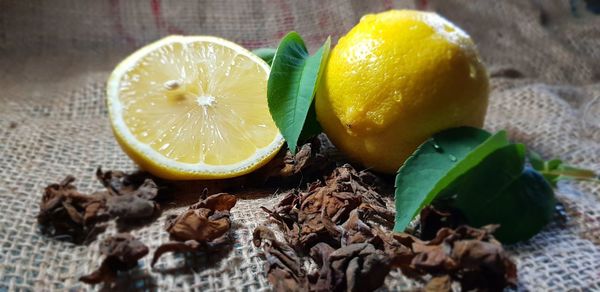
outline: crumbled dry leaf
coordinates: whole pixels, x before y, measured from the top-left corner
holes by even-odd
[[[120,233],[106,239],[100,246],[100,252],[106,256],[101,265],[98,269],[87,275],[80,277],[79,280],[88,284],[95,284],[103,282],[113,282],[117,275],[117,272],[129,270],[137,266],[137,262],[148,253],[148,247],[128,233]]]
[[[158,188],[155,182],[150,178],[148,173],[138,171],[131,174],[127,174],[120,171],[111,171],[103,172],[101,168],[98,168],[96,174],[98,179],[107,189],[111,195],[107,201],[107,205],[109,213],[113,218],[118,218],[119,222],[131,222],[156,217],[160,212],[160,207],[154,200],[158,193]]]
[[[316,182],[309,185],[307,191],[301,193],[295,190],[290,191],[273,210],[262,208],[272,217],[279,222],[285,231],[287,240],[296,248],[308,251],[311,247],[319,242],[325,242],[335,247],[341,246],[342,232],[340,225],[348,220],[352,211],[357,209],[361,210],[362,219],[377,219],[389,225],[393,224],[394,213],[387,210],[386,206],[380,195],[363,182],[360,175],[349,165],[345,165],[334,170],[324,183]],[[358,228],[358,223],[355,217],[353,224]]]
[[[253,244],[258,247],[262,246],[264,252],[266,257],[266,262],[267,278],[272,285],[275,291],[308,291],[308,285],[306,275],[302,268],[300,259],[292,247],[285,243],[277,240],[272,231],[263,226],[258,226],[253,233]]]
[[[376,249],[372,244],[366,243],[357,243],[348,245],[335,250],[321,246],[315,245],[311,251],[311,255],[319,260],[322,264],[318,273],[318,279],[315,283],[311,285],[312,291],[373,291],[381,286],[390,269],[390,261],[388,256],[381,250]]]
[[[105,191],[96,192],[90,195],[79,193],[72,183],[76,178],[69,176],[59,184],[52,184],[46,187],[42,199],[38,216],[38,221],[43,231],[59,238],[66,238],[75,243],[82,243],[91,241],[99,233],[105,229],[106,225],[101,223],[115,217],[120,226],[129,222],[140,222],[140,220],[154,218],[160,213],[159,205],[153,200],[158,192],[158,188],[152,179],[148,178],[148,173],[138,172],[129,175],[118,171],[114,172],[110,171],[104,173],[99,167],[96,174],[101,183],[106,187]]]
[[[504,251],[501,244],[491,235],[497,226],[486,226],[480,229],[473,228],[466,226],[461,226],[456,229],[444,228],[440,229],[435,238],[429,241],[423,241],[413,236],[402,233],[383,235],[385,250],[393,258],[393,266],[401,268],[406,275],[418,278],[424,274],[443,275],[449,275],[454,281],[458,281],[464,290],[478,289],[496,291],[501,291],[506,287],[516,287],[516,267]]]
[[[434,238],[439,230],[445,227],[453,229],[461,225],[465,224],[465,220],[460,216],[458,212],[443,211],[432,206],[427,206],[421,210],[419,223],[420,239],[425,240],[429,240]]]
[[[298,152],[293,156],[289,150],[281,151],[266,165],[251,175],[260,182],[275,181],[279,184],[284,184],[293,179],[299,177],[305,179],[320,178],[323,173],[327,173],[335,167],[335,162],[323,154],[323,148],[318,137],[301,146]]]
[[[237,199],[235,196],[225,193],[218,193],[210,196],[189,207],[185,212],[177,216],[167,220],[166,229],[173,241],[164,244],[158,247],[153,257],[151,266],[153,266],[164,253],[171,252],[185,252],[198,251],[204,249],[216,249],[222,247],[228,240],[228,234],[231,227],[230,210],[235,206]]]
[[[345,223],[341,225],[342,234],[341,241],[342,246],[350,245],[356,243],[363,243],[368,241],[374,238],[374,235],[372,231],[372,227],[363,222],[360,217],[358,208],[350,212],[350,217]]]
[[[516,286],[516,267],[503,250],[501,244],[493,238],[494,225],[478,229],[465,226],[456,227],[463,222],[458,214],[427,207],[421,213],[420,232],[421,238],[405,233],[390,233],[394,220],[394,212],[388,210],[379,191],[367,182],[375,180],[368,172],[358,173],[346,164],[334,170],[324,183],[317,182],[310,184],[304,192],[293,190],[284,195],[280,202],[271,210],[263,208],[283,229],[287,243],[278,242],[275,246],[286,246],[291,253],[294,249],[305,252],[310,251],[311,257],[318,266],[318,271],[312,273],[298,272],[295,265],[279,265],[267,256],[269,278],[276,291],[291,290],[318,291],[371,291],[381,286],[390,268],[400,268],[406,276],[422,280],[429,279],[426,289],[430,291],[448,291],[456,280],[464,290],[478,289],[496,291]],[[261,227],[254,232],[270,238],[276,242],[273,235]],[[267,255],[272,254],[272,247],[268,247]],[[294,253],[294,262],[299,262],[298,256]],[[305,280],[299,275],[307,275]],[[426,242],[422,238],[432,239]]]
[[[96,176],[98,179],[107,190],[116,196],[133,195],[144,199],[151,200],[155,198],[158,192],[158,188],[152,179],[149,173],[141,171],[137,171],[130,174],[120,171],[109,171],[103,172],[100,166],[96,172]]]
[[[444,276],[437,276],[432,278],[426,285],[424,289],[425,292],[448,292],[452,291],[451,287],[452,283],[452,279],[447,275],[442,275]]]
[[[106,226],[98,224],[109,219],[109,215],[106,206],[106,193],[96,193],[92,195],[85,195],[78,192],[76,187],[72,184],[76,178],[68,175],[60,184],[52,184],[46,187],[43,194],[37,219],[42,228],[42,231],[56,237],[61,238],[68,237],[69,240],[75,243],[81,243],[90,241],[99,231],[103,231]]]
[[[276,247],[283,246],[299,261],[292,247],[309,253],[320,269],[314,273],[298,272],[296,265],[278,265],[274,259],[269,260],[273,247],[264,248],[267,255],[268,276],[276,291],[370,291],[380,287],[389,270],[389,258],[382,250],[378,250],[375,245],[382,247],[383,242],[372,234],[373,226],[389,226],[393,224],[394,212],[388,211],[382,197],[363,178],[372,182],[376,178],[365,173],[358,173],[348,164],[334,170],[324,183],[318,182],[310,184],[304,192],[293,190],[284,195],[279,204],[272,210],[262,209],[278,222],[284,231],[286,240],[290,245],[276,241],[270,231],[264,227],[258,227],[255,231],[255,238],[260,237],[265,238],[267,233]],[[304,279],[299,275],[306,275]]]
[[[272,285],[275,291],[372,291],[381,286],[390,268],[388,256],[382,251],[367,243],[362,243],[345,246],[336,250],[328,244],[322,242],[315,245],[310,249],[310,255],[317,264],[318,270],[308,275],[302,267],[301,261],[293,248],[286,243],[277,240],[272,231],[263,226],[258,226],[253,233],[253,241],[256,247],[262,246],[266,259],[267,278]]]
[[[151,218],[160,213],[160,208],[156,202],[133,195],[124,195],[122,196],[112,196],[107,201],[107,205],[109,213],[111,216],[123,221],[127,221]]]

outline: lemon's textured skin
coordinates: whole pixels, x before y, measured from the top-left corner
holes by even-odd
[[[487,107],[489,90],[487,73],[477,54],[476,48],[470,37],[457,27],[436,14],[406,10],[392,10],[378,14],[364,16],[359,23],[342,38],[331,52],[316,98],[317,119],[334,145],[353,159],[361,162],[364,166],[381,172],[394,173],[417,147],[430,136],[444,129],[460,126],[482,127]]]

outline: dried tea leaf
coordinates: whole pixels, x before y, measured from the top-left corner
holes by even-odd
[[[320,254],[318,257],[326,259],[320,269],[318,279],[314,285],[312,290],[317,291],[373,291],[381,286],[390,270],[390,258],[382,251],[377,249],[372,245],[368,243],[350,244],[334,251],[321,247],[312,250],[311,254]]]
[[[234,207],[237,200],[235,196],[225,193],[221,193],[212,195],[201,201],[189,207],[188,210],[168,222],[166,229],[173,239],[184,241],[193,239],[201,242],[210,241],[219,237],[229,231],[231,223],[229,216],[229,210]]]
[[[189,207],[185,212],[173,218],[167,220],[166,230],[174,241],[163,244],[155,251],[152,262],[152,267],[164,253],[171,252],[189,252],[203,250],[214,250],[222,248],[229,241],[228,234],[231,227],[230,210],[235,206],[237,199],[235,196],[225,193],[218,193],[210,196]]]
[[[516,267],[504,253],[502,246],[494,243],[476,240],[462,240],[454,243],[452,253],[452,257],[457,259],[463,269],[464,269],[461,282],[463,290],[481,289],[496,290],[501,291],[506,285],[516,287]]]
[[[501,291],[507,287],[516,287],[516,265],[510,260],[500,244],[491,234],[498,226],[489,226],[479,229],[466,226],[461,226],[456,229],[444,228],[440,229],[435,238],[429,241],[423,241],[413,236],[403,233],[397,233],[390,235],[381,234],[384,241],[386,253],[392,257],[392,266],[401,268],[405,275],[415,278],[419,278],[426,274],[441,275],[448,275],[455,281],[459,282],[465,291],[475,289],[495,291]],[[407,248],[411,251],[408,252],[399,245]]]
[[[189,207],[191,209],[198,209],[203,208],[210,209],[214,211],[230,211],[235,205],[238,199],[233,195],[226,193],[219,193],[210,196]]]
[[[454,229],[460,225],[464,225],[466,221],[462,217],[459,212],[452,210],[453,211],[446,210],[442,210],[430,205],[422,209],[420,215],[420,235],[420,239],[425,240],[429,240],[434,238],[439,230],[445,227]]]
[[[99,167],[96,172],[97,178],[107,189],[110,195],[106,203],[110,216],[116,218],[120,229],[125,229],[130,226],[138,224],[157,217],[160,213],[160,206],[154,200],[158,193],[158,187],[148,173],[139,171],[129,174],[119,171],[109,171],[105,172]]]
[[[266,256],[266,262],[267,277],[269,281],[273,286],[274,291],[308,291],[307,280],[305,273],[302,268],[300,259],[295,252],[292,247],[285,243],[278,241],[272,231],[263,226],[258,226],[253,233],[253,242],[255,246],[260,247],[261,245]]]
[[[157,249],[154,254],[151,263],[152,268],[160,257],[164,254],[170,252],[192,252],[196,251],[200,248],[200,244],[194,240],[190,240],[183,242],[170,242],[160,245]]]
[[[437,276],[432,278],[426,285],[424,289],[424,291],[429,292],[448,292],[452,291],[451,287],[452,283],[452,279],[447,275],[442,275],[444,276]]]
[[[100,224],[109,219],[109,216],[106,204],[107,193],[96,193],[92,195],[85,195],[78,192],[76,187],[72,184],[76,178],[68,175],[61,183],[48,185],[45,189],[41,200],[40,209],[37,218],[38,222],[42,228],[42,232],[49,234],[57,238],[66,238],[75,243],[83,243],[91,240],[100,232],[104,230],[105,226]]]
[[[358,208],[351,212],[348,220],[341,226],[342,228],[341,245],[344,246],[349,245],[355,243],[363,243],[368,241],[374,238],[374,235],[372,231],[372,227],[363,222],[360,217]]]
[[[251,176],[261,183],[266,182],[276,182],[278,186],[290,184],[299,180],[303,180],[320,179],[324,173],[330,172],[335,166],[335,162],[323,154],[324,149],[320,140],[318,136],[309,142],[302,145],[297,153],[293,154],[288,150],[279,152],[269,163],[253,174]]]
[[[388,226],[393,225],[394,213],[388,210],[385,203],[379,194],[361,180],[361,176],[349,164],[335,169],[324,183],[317,182],[310,184],[305,192],[292,191],[285,195],[279,204],[272,210],[262,208],[274,219],[280,223],[290,244],[296,248],[307,251],[314,245],[320,242],[324,242],[336,247],[343,245],[342,238],[343,224],[348,220],[352,210],[359,210],[362,221],[371,220]],[[348,222],[348,226],[360,227],[359,221]],[[344,241],[355,235],[346,234]],[[361,225],[361,231],[355,229],[359,233],[366,229]],[[349,239],[353,242],[360,239]]]
[[[260,246],[263,241],[271,242],[269,246],[263,248],[267,257],[268,276],[276,291],[371,291],[380,287],[391,268],[400,268],[406,276],[422,280],[430,279],[426,289],[433,291],[448,291],[456,280],[465,289],[496,290],[514,286],[516,282],[516,267],[504,252],[500,243],[491,235],[498,226],[485,226],[479,229],[463,226],[456,228],[464,220],[455,212],[449,212],[427,207],[421,211],[421,233],[432,240],[426,241],[407,233],[391,233],[387,230],[393,228],[395,214],[387,209],[381,195],[368,182],[373,177],[355,172],[352,167],[345,165],[334,170],[324,183],[316,182],[309,185],[305,191],[290,190],[272,210],[262,207],[279,225],[284,232],[287,243],[277,241],[273,232],[262,226],[254,230],[255,245]],[[309,253],[319,269],[309,274],[303,270],[294,249]]]
[[[124,195],[122,196],[114,196],[109,198],[106,203],[109,212],[112,217],[127,221],[151,218],[156,216],[160,212],[160,208],[156,202],[133,195]]]
[[[96,176],[102,185],[106,187],[108,191],[117,196],[126,195],[134,195],[144,199],[151,200],[155,198],[158,192],[158,188],[149,173],[141,171],[137,171],[130,174],[120,171],[109,171],[103,172],[101,167],[97,167]]]
[[[155,218],[160,212],[159,206],[154,200],[158,192],[158,187],[146,172],[137,172],[130,174],[119,171],[110,171],[104,172],[98,167],[96,174],[100,182],[106,187],[106,191],[101,191],[88,195],[79,193],[72,183],[76,178],[69,176],[59,184],[52,184],[46,187],[40,206],[40,211],[38,215],[38,221],[42,227],[42,231],[59,238],[67,238],[75,243],[89,242],[99,233],[105,229],[106,225],[102,223],[116,217],[120,230],[123,224],[139,224],[140,220]]]
[[[112,282],[117,276],[117,272],[129,270],[137,266],[137,262],[148,253],[148,247],[128,233],[120,233],[108,238],[100,245],[100,252],[106,256],[101,265],[98,269],[87,275],[80,277],[79,280],[88,284],[96,284],[102,282]]]
[[[222,216],[215,219],[211,219],[209,209],[191,209],[193,210],[188,210],[174,219],[173,221],[169,223],[166,229],[172,237],[177,240],[187,240],[208,241],[220,237],[229,230],[231,223],[228,216]]]

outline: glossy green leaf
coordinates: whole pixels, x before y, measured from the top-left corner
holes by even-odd
[[[271,70],[268,82],[268,99],[269,109],[274,121],[285,139],[291,152],[295,153],[300,138],[303,131],[310,133],[320,130],[314,114],[309,115],[318,83],[328,56],[330,45],[329,37],[324,45],[311,57],[308,52],[301,37],[295,32],[290,32],[280,42],[271,65]],[[308,122],[306,117],[311,118]]]
[[[252,51],[253,53],[262,59],[268,64],[271,65],[276,52],[276,49],[274,48],[260,48]]]
[[[458,179],[449,189],[455,199],[451,202],[451,206],[461,211],[470,225],[477,227],[489,224],[500,224],[500,228],[496,231],[495,236],[504,243],[511,243],[528,239],[540,231],[553,218],[556,202],[552,188],[540,174],[531,168],[524,168],[525,158],[525,147],[521,144],[512,144],[496,150]]]
[[[305,141],[317,135],[323,131],[321,126],[318,121],[316,115],[315,102],[313,100],[306,117],[305,123],[301,132],[299,139],[299,141]]]
[[[429,204],[459,177],[478,164],[493,151],[509,144],[504,131],[499,132],[492,136],[487,131],[475,128],[463,127],[446,130],[435,135],[420,146],[399,170],[396,179],[395,201],[396,205],[396,217],[394,231],[402,232],[419,211],[425,206]]]

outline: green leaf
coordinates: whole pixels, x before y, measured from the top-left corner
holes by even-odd
[[[596,182],[600,183],[600,179],[594,171],[576,167],[565,164],[562,160],[557,159],[553,159],[546,161],[542,159],[540,155],[535,152],[531,151],[529,153],[529,161],[533,168],[541,173],[546,180],[554,187],[556,187],[559,180],[582,180]]]
[[[322,126],[318,123],[316,115],[315,102],[313,101],[310,107],[302,130],[298,141],[304,141],[309,139],[317,135],[322,132]]]
[[[310,120],[307,121],[319,81],[330,50],[330,37],[325,43],[314,55],[310,56],[301,37],[295,32],[290,32],[280,42],[271,65],[271,70],[268,82],[268,89],[267,93],[269,109],[274,121],[285,139],[291,152],[294,153],[304,128],[306,133],[313,133],[320,130],[314,113],[310,115]]]
[[[268,64],[271,65],[276,52],[276,49],[274,48],[260,48],[252,51],[253,53],[262,59]]]
[[[500,228],[496,231],[495,236],[504,243],[511,243],[528,239],[540,231],[552,218],[554,213],[556,202],[552,188],[538,172],[530,168],[524,168],[525,158],[525,147],[521,144],[512,144],[496,150],[458,179],[448,190],[456,197],[451,206],[461,211],[469,224],[478,227],[488,224],[500,224]]]
[[[539,171],[542,171],[544,168],[544,161],[538,153],[530,150],[528,158],[530,163],[533,168]]]
[[[396,217],[394,231],[402,232],[410,222],[423,207],[429,204],[443,191],[459,177],[478,164],[490,153],[509,144],[504,131],[499,132],[492,136],[486,131],[476,128],[462,127],[448,130],[438,133],[421,145],[417,149],[398,171],[395,184]]]

